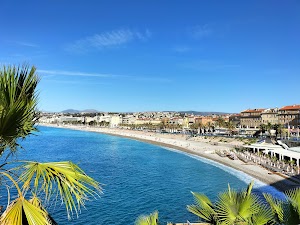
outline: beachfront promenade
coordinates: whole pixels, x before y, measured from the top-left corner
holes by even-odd
[[[236,147],[243,147],[244,142],[236,140],[231,141],[230,143],[222,142],[217,142],[209,138],[199,136],[197,137],[188,137],[187,135],[179,134],[166,134],[143,131],[131,130],[114,128],[92,127],[87,126],[61,125],[59,126],[51,124],[42,124],[40,125],[55,127],[102,133],[124,137],[138,140],[171,148],[206,158],[241,171],[265,183],[273,186],[279,190],[283,191],[292,188],[300,186],[300,182],[294,179],[287,179],[289,174],[280,173],[277,171],[272,171],[271,168],[277,168],[274,163],[266,158],[264,162],[262,157],[260,162],[259,159],[260,156],[254,154],[254,152],[237,153],[242,157],[242,153],[246,159],[248,153],[248,162],[241,160],[233,160],[228,157],[221,157],[215,153],[221,151],[230,152]]]

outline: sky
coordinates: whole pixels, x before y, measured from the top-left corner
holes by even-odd
[[[19,65],[26,64],[36,67],[41,80],[39,87],[39,109],[46,111],[61,111],[67,109],[93,109],[114,112],[185,110],[228,112],[234,113],[250,108],[260,108],[281,107],[285,105],[300,104],[299,84],[300,80],[300,1],[296,0],[219,1],[215,0],[206,1],[192,0],[88,0],[54,0],[34,1],[0,0],[0,65]]]

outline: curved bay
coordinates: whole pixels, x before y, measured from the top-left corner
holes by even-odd
[[[163,224],[167,222],[183,222],[187,220],[196,221],[197,219],[186,210],[186,205],[193,203],[192,191],[204,193],[215,201],[218,193],[226,189],[229,182],[233,188],[240,189],[246,187],[246,182],[220,168],[184,154],[180,154],[175,151],[168,151],[162,147],[124,138],[96,133],[55,128],[39,127],[40,131],[37,136],[32,136],[22,143],[25,149],[19,151],[17,158],[22,159],[42,161],[57,161],[70,160],[78,164],[89,175],[103,184],[104,192],[100,199],[88,202],[78,218],[74,217],[73,221],[68,221],[64,207],[57,204],[56,209],[51,208],[49,211],[59,224],[78,224],[101,225],[112,224],[116,225],[127,224],[134,224],[135,219],[141,214],[149,214],[155,210],[159,211],[160,220]]]

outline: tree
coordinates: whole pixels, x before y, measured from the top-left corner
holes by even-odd
[[[265,124],[260,124],[260,131],[261,133],[265,133],[266,129],[267,129]]]
[[[290,190],[286,192],[286,200],[280,200],[273,197],[269,194],[263,193],[265,199],[267,204],[266,204],[255,195],[251,193],[253,185],[253,182],[248,185],[246,190],[239,192],[237,192],[228,187],[228,191],[221,193],[216,203],[212,203],[206,195],[192,192],[195,199],[195,204],[186,206],[188,210],[209,224],[244,225],[267,225],[271,224],[286,225],[291,225],[300,224],[300,189]]]
[[[268,131],[270,137],[271,135],[271,131],[273,126],[272,125],[269,121],[265,127],[267,132]]]
[[[214,132],[214,124],[211,122],[207,122],[206,127],[207,127],[209,132]]]
[[[283,127],[282,124],[275,124],[274,123],[273,128],[275,131],[275,136],[277,137],[279,134],[281,136],[282,135],[282,131]]]
[[[43,163],[28,161],[17,162],[11,161],[0,165],[0,177],[2,186],[14,188],[17,190],[17,197],[12,200],[8,199],[8,205],[4,211],[0,216],[0,224],[5,225],[21,225],[25,224],[34,225],[39,225],[56,224],[54,220],[49,214],[46,209],[47,203],[54,197],[60,199],[65,205],[68,217],[70,218],[73,212],[77,214],[89,196],[97,196],[101,191],[99,183],[88,176],[76,165],[71,162],[55,162]],[[12,153],[17,150],[19,138],[24,139],[34,131],[36,131],[35,123],[37,120],[36,108],[37,104],[37,95],[36,88],[39,81],[35,67],[30,68],[27,66],[19,67],[9,66],[0,70],[0,147],[1,154],[5,151]]]
[[[187,205],[187,210],[204,220],[210,224],[220,224],[233,225],[237,224],[258,225],[264,225],[270,223],[273,219],[273,215],[271,209],[266,207],[259,199],[258,197],[252,193],[253,181],[248,185],[247,189],[239,192],[231,189],[228,184],[228,190],[224,192],[219,194],[218,200],[215,204],[210,201],[208,197],[203,194],[196,193],[192,193],[195,199],[195,205]]]
[[[219,127],[219,128],[224,126],[225,125],[225,121],[224,118],[223,118],[220,116],[219,116],[216,121],[216,126]]]
[[[36,87],[40,79],[35,74],[35,70],[33,67],[30,71],[27,67],[20,68],[12,67],[5,68],[0,72],[0,154],[2,154],[7,147],[13,152],[17,149],[18,145],[17,140],[20,138],[24,138],[37,129],[33,126],[37,118],[37,114],[35,109],[37,104],[37,95],[35,92]]]
[[[235,127],[233,123],[229,121],[230,122],[225,122],[225,126],[228,130],[231,135],[235,129]]]
[[[138,217],[138,218],[135,223],[135,225],[158,225],[158,213],[157,211],[147,216],[141,215],[143,216]]]
[[[300,224],[300,189],[298,188],[299,189],[290,190],[286,192],[287,200],[285,201],[274,198],[269,194],[264,194],[265,199],[266,199],[270,206],[274,215],[274,220],[276,224],[280,224],[291,225]]]

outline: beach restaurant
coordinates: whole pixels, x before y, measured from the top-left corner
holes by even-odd
[[[254,153],[259,153],[270,154],[272,158],[274,156],[275,156],[280,160],[290,160],[290,161],[294,160],[297,166],[299,167],[300,161],[300,147],[285,148],[280,145],[276,145],[267,143],[255,143],[257,144],[245,145],[243,147],[253,151],[252,152]]]

